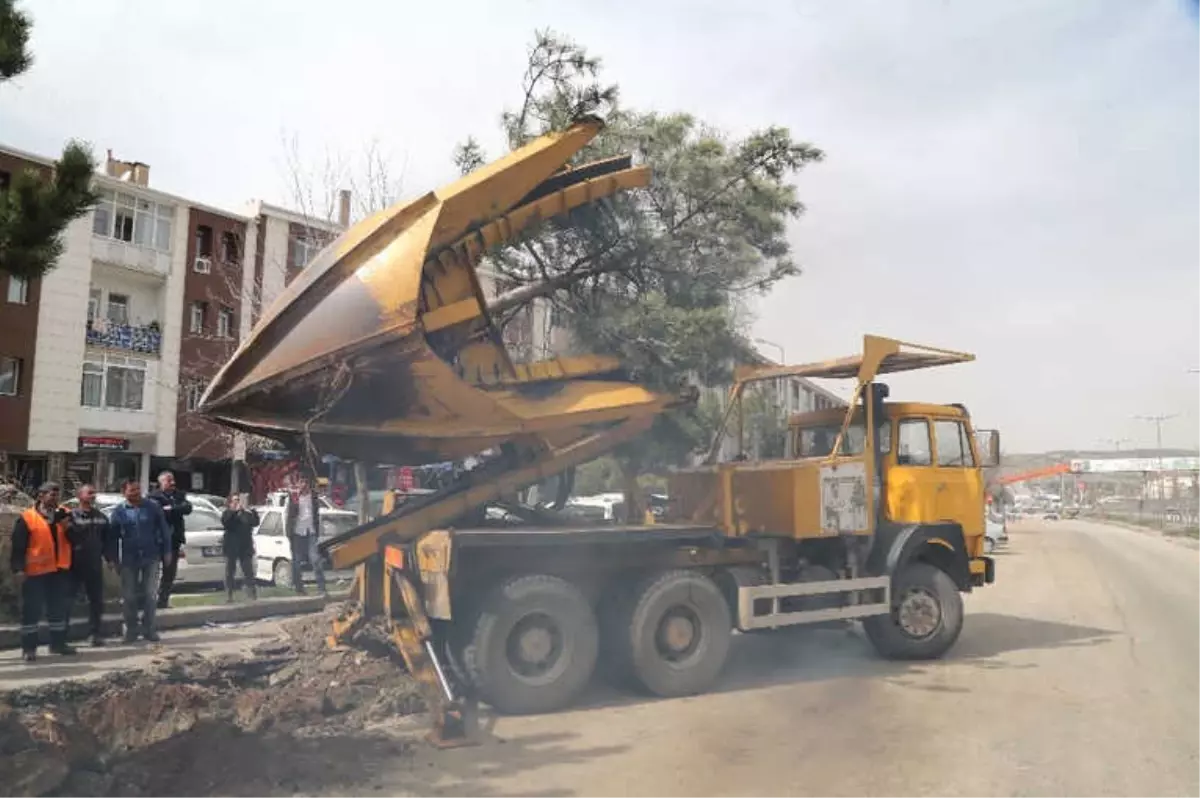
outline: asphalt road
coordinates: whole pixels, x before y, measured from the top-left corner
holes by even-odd
[[[499,719],[481,747],[442,751],[419,747],[415,759],[403,757],[371,767],[377,788],[385,793],[479,795],[773,795],[785,794],[1200,795],[1198,668],[1200,664],[1200,554],[1195,547],[1132,530],[1077,521],[1031,522],[1013,529],[1008,551],[998,554],[998,583],[968,597],[966,627],[953,653],[940,662],[909,665],[879,661],[857,632],[802,630],[739,638],[719,692],[683,700],[645,700],[597,687],[583,709],[547,716]]]

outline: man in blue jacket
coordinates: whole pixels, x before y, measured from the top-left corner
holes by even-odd
[[[114,509],[110,520],[113,532],[119,542],[119,556],[126,643],[133,643],[138,637],[138,609],[142,609],[141,634],[147,641],[156,642],[160,639],[155,626],[157,595],[160,569],[173,563],[173,552],[170,529],[165,515],[159,503],[143,498],[139,481],[127,479],[121,488],[126,501]]]

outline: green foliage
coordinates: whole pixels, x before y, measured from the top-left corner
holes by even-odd
[[[28,49],[28,41],[31,27],[31,23],[27,15],[15,8],[15,0],[0,0],[0,81],[9,79],[28,70],[34,61]]]
[[[0,196],[0,269],[27,279],[40,277],[54,267],[63,250],[61,235],[68,224],[86,213],[98,199],[90,187],[96,165],[89,148],[81,142],[71,141],[66,146],[50,180],[35,170],[27,170],[14,176],[9,189]],[[16,9],[13,0],[0,0],[0,80],[7,80],[25,71],[33,62],[26,48],[31,25],[28,17]]]
[[[98,198],[91,188],[91,179],[96,166],[90,151],[83,143],[72,141],[67,145],[51,179],[47,179],[33,170],[27,170],[14,176],[9,190],[0,196],[0,268],[12,274],[29,279],[42,276],[54,267],[64,248],[61,235],[71,221],[85,214]]]
[[[767,291],[780,280],[799,273],[786,238],[787,225],[804,211],[789,178],[824,155],[818,148],[794,141],[787,129],[773,126],[736,141],[686,113],[641,112],[617,106],[618,89],[600,81],[600,61],[581,47],[548,31],[538,32],[521,86],[521,107],[504,113],[500,122],[513,148],[543,133],[563,128],[582,115],[602,115],[607,123],[601,133],[576,157],[579,162],[626,154],[652,169],[652,185],[576,209],[566,223],[549,219],[490,257],[489,265],[507,290],[491,306],[500,321],[537,298],[550,302],[577,341],[586,341],[586,351],[620,356],[640,382],[667,391],[691,380],[710,385],[728,382],[730,365],[744,349],[747,299]],[[658,419],[652,433],[618,450],[617,457],[628,483],[643,471],[657,471],[674,464],[706,442],[713,426],[697,408]],[[480,153],[471,139],[457,151]]]

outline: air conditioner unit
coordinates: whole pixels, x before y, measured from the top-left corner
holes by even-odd
[[[195,258],[194,265],[194,272],[202,274],[207,274],[211,273],[211,268],[212,262],[211,257],[205,256],[199,256]]]

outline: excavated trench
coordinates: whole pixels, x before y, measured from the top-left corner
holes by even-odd
[[[372,789],[371,762],[386,762],[409,751],[409,737],[389,729],[398,718],[424,712],[424,701],[397,656],[376,631],[363,630],[350,650],[330,651],[323,644],[331,616],[312,616],[285,624],[285,637],[257,648],[250,656],[213,658],[167,653],[148,670],[117,673],[92,682],[67,682],[0,695],[0,793],[15,795],[284,795],[338,792],[361,794]]]

